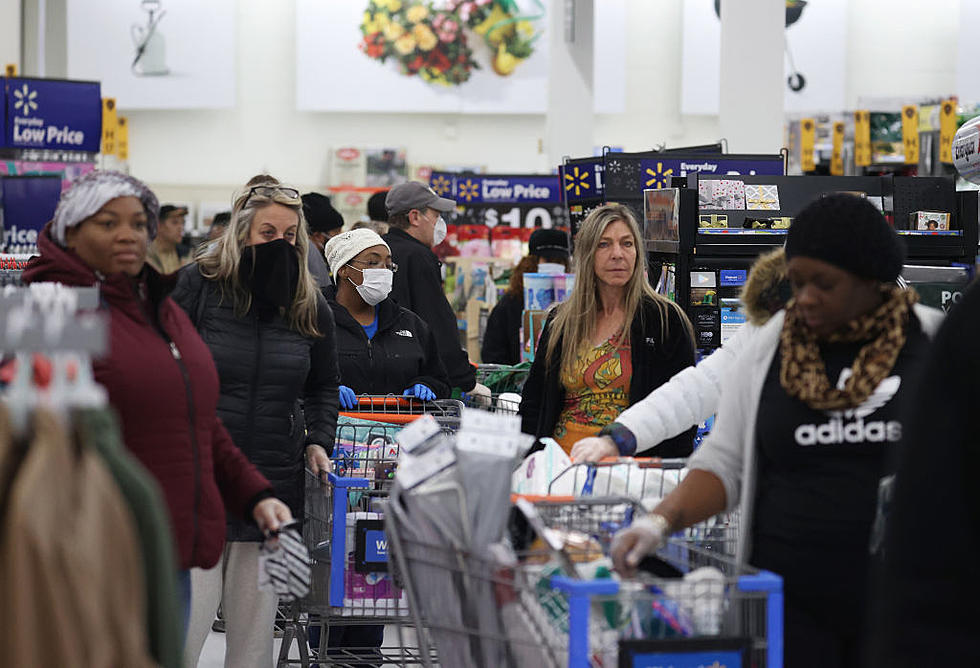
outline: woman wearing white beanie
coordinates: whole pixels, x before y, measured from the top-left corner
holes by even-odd
[[[426,324],[414,313],[397,305],[389,296],[396,265],[392,262],[390,248],[374,230],[358,229],[339,234],[326,243],[325,254],[337,287],[327,289],[326,295],[335,317],[341,381],[340,395],[342,408],[354,408],[357,394],[398,394],[426,400],[448,397],[450,392],[448,376],[438,354],[435,340]]]
[[[396,266],[392,261],[390,248],[374,230],[362,228],[340,233],[326,243],[325,255],[336,285],[323,289],[335,319],[340,383],[340,401],[342,408],[349,410],[357,406],[357,394],[383,395],[396,394],[426,400],[449,397],[450,391],[448,375],[438,354],[435,340],[428,327],[415,313],[399,306],[389,295]],[[379,625],[330,626],[327,653],[341,647],[344,658],[359,655],[365,659],[380,659],[377,650],[382,644],[384,627]],[[312,627],[309,634],[311,647],[320,644],[319,629]]]

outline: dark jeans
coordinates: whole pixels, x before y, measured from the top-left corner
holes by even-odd
[[[381,655],[377,649],[383,645],[384,625],[331,625],[329,629],[327,643],[327,656],[333,657],[334,662],[341,657],[354,657],[367,660],[377,660],[377,663],[352,663],[343,665],[350,668],[379,668]],[[311,624],[308,628],[309,646],[315,649],[319,647],[322,626]]]

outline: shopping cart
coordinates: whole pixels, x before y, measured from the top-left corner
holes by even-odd
[[[614,457],[604,459],[594,463],[575,463],[556,476],[549,486],[549,495],[584,497],[594,496],[601,497],[619,496],[635,500],[647,511],[651,511],[656,504],[680,484],[687,472],[687,459],[675,459]],[[739,511],[724,513],[692,526],[678,536],[703,548],[731,556],[735,556],[739,534]]]
[[[630,521],[639,504],[624,498],[533,499],[535,512],[547,531],[583,534],[596,542],[576,552],[564,548],[556,561],[535,545],[523,546],[520,536],[510,536],[518,551],[512,554],[473,554],[450,544],[438,544],[410,538],[411,522],[393,498],[388,519],[389,536],[418,632],[424,666],[435,665],[430,652],[434,644],[441,665],[551,668],[630,665],[621,656],[673,656],[693,652],[740,653],[741,665],[780,668],[782,651],[782,581],[770,573],[738,568],[731,558],[675,540],[659,554],[659,574],[621,582],[612,579],[606,565],[583,574],[598,549],[604,550],[613,532]]]
[[[327,649],[330,628],[349,634],[352,629],[409,623],[403,591],[388,576],[387,540],[384,533],[382,501],[389,495],[400,449],[395,437],[402,428],[425,414],[433,416],[443,432],[450,433],[458,428],[462,407],[461,402],[450,400],[425,402],[412,398],[388,396],[361,396],[355,410],[340,412],[332,458],[334,472],[320,479],[307,471],[306,484],[304,540],[313,560],[310,594],[288,606],[278,666],[319,664],[323,666],[380,664],[418,665],[415,647],[348,647]],[[319,649],[312,658],[308,646],[308,627],[320,628]],[[299,660],[288,658],[294,641],[298,645]]]
[[[530,369],[530,364],[522,364],[513,366],[496,364],[482,364],[477,366],[476,373],[476,381],[486,386],[491,392],[490,398],[469,395],[464,399],[465,406],[506,414],[518,414],[521,400],[520,394]]]

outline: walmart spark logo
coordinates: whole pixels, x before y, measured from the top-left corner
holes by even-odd
[[[646,169],[646,174],[652,177],[644,183],[648,187],[652,186],[655,188],[666,188],[669,184],[669,180],[673,175],[673,169],[671,168],[665,170],[662,162],[657,162],[656,170],[649,168]]]
[[[16,99],[14,106],[15,110],[21,110],[24,116],[28,116],[33,111],[38,109],[38,105],[36,101],[37,95],[37,91],[31,91],[26,83],[22,88],[14,91],[14,96]]]
[[[579,166],[572,166],[572,173],[565,173],[564,178],[566,182],[565,187],[566,191],[574,191],[575,196],[581,196],[581,191],[591,189],[588,180],[590,173],[586,171],[580,171]]]
[[[450,181],[444,175],[438,175],[433,181],[431,185],[432,188],[437,195],[442,196],[449,192],[451,187]]]
[[[468,179],[458,186],[458,197],[459,197],[469,202],[478,196],[479,189],[478,184]]]

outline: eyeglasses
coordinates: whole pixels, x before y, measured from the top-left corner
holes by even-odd
[[[300,194],[298,190],[294,188],[282,186],[273,186],[262,185],[251,187],[247,196],[243,203],[241,208],[244,209],[253,195],[257,195],[261,197],[273,198],[278,193],[288,199],[295,200],[300,200]]]
[[[393,274],[398,272],[398,265],[393,262],[386,263],[379,260],[367,260],[369,261],[353,259],[349,262],[363,265],[367,268],[385,268],[391,270]]]

